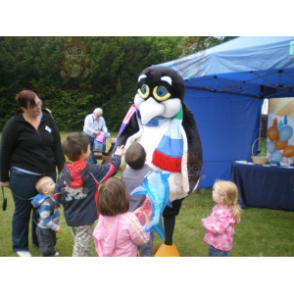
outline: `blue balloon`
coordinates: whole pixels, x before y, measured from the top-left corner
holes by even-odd
[[[273,153],[270,158],[270,162],[275,163],[281,162],[283,159],[282,153],[278,151],[277,151]]]
[[[285,125],[280,131],[280,141],[283,142],[287,141],[288,140],[292,137],[293,133],[293,130],[291,126],[287,125]]]
[[[130,194],[130,196],[133,196],[145,194],[150,201],[152,205],[152,217],[150,221],[145,228],[145,232],[149,232],[153,230],[159,235],[159,237],[163,239],[165,235],[164,230],[161,219],[161,216],[166,205],[173,207],[169,200],[169,186],[168,179],[170,175],[170,172],[153,171],[146,175],[143,181],[142,185],[134,189]]]
[[[268,142],[267,143],[266,148],[269,153],[271,154],[276,151],[275,141],[270,141]]]
[[[278,125],[278,129],[281,130],[284,125],[282,121],[280,121]]]

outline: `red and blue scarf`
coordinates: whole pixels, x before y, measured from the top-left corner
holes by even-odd
[[[183,140],[181,132],[181,128],[183,116],[182,105],[180,110],[175,116],[171,118],[170,126],[166,134],[162,138],[159,144],[153,153],[152,164],[164,170],[172,172],[176,172],[181,173],[181,164],[183,153]]]

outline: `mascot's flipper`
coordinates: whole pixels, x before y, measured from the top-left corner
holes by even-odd
[[[183,102],[183,120],[182,124],[184,129],[186,133],[188,144],[188,152],[187,167],[189,183],[189,194],[193,192],[196,188],[200,175],[202,164],[203,159],[202,148],[201,142],[197,126],[192,111]]]
[[[114,149],[115,151],[117,146],[125,145],[129,137],[130,137],[139,131],[139,128],[136,116],[136,110],[135,105],[132,105],[129,110],[124,119],[119,131]]]

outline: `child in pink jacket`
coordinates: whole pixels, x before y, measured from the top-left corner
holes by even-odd
[[[233,182],[229,181],[223,181],[217,180],[213,187],[213,201],[217,203],[214,207],[212,213],[208,218],[202,219],[202,225],[206,230],[204,241],[210,245],[209,250],[209,256],[214,257],[223,257],[228,256],[231,250],[233,241],[233,236],[235,232],[234,227],[235,225],[240,223],[240,219],[241,209],[237,201],[238,199],[238,190],[236,186]]]
[[[114,257],[137,257],[137,246],[147,243],[150,235],[145,232],[138,219],[134,213],[128,212],[129,208],[129,195],[123,183],[118,178],[110,178],[100,187],[97,208],[100,214],[98,223],[94,231],[93,236],[96,250],[98,255],[101,257],[109,256]],[[146,215],[146,220],[145,225],[151,220]]]

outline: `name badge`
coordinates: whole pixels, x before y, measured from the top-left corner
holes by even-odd
[[[46,125],[45,130],[50,133],[52,132],[51,128]]]

